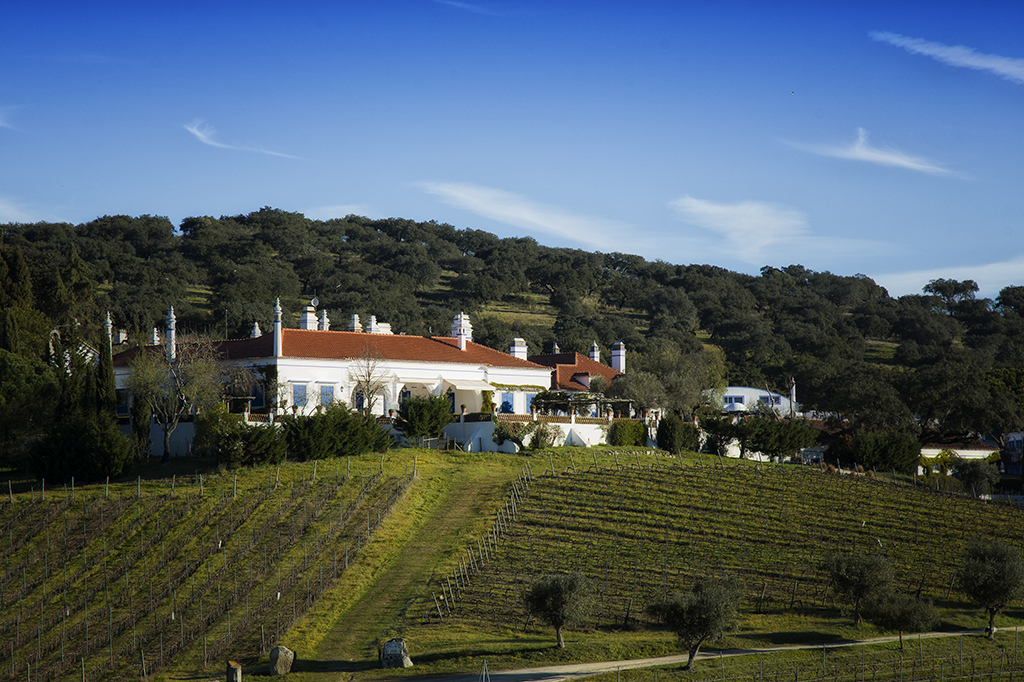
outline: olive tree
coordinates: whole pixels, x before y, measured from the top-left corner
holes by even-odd
[[[667,625],[677,636],[681,644],[687,649],[688,659],[683,669],[690,670],[694,660],[704,642],[716,639],[735,621],[741,594],[739,587],[734,580],[719,578],[698,580],[690,593],[675,592],[667,600],[648,606],[648,613]]]
[[[970,600],[985,609],[989,617],[987,631],[989,639],[995,639],[995,616],[1012,602],[1024,593],[1024,564],[1019,550],[1003,542],[997,541],[986,542],[978,541],[971,544],[968,548],[960,569],[959,580],[960,589]]]
[[[887,559],[879,555],[869,555],[857,552],[853,553],[835,553],[826,558],[825,567],[829,581],[841,603],[854,606],[854,622],[858,624],[862,622],[862,607],[866,601],[877,595],[884,594],[889,591],[893,581],[892,569]]]
[[[524,596],[524,600],[527,611],[533,616],[555,628],[558,648],[564,648],[563,628],[583,623],[590,614],[593,604],[593,592],[589,579],[581,573],[575,572],[567,574],[547,576],[534,582]]]

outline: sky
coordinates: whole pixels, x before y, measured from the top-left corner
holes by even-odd
[[[185,216],[243,214],[269,206],[323,220],[353,214],[440,222],[510,236],[531,236],[542,245],[634,254],[678,264],[707,263],[746,273],[793,264],[843,275],[867,274],[895,296],[916,293],[932,278],[974,279],[985,297],[1024,279],[1024,2],[685,2],[382,0],[374,2],[12,2],[0,8],[0,222],[87,221],[103,215],[162,215],[178,225]]]

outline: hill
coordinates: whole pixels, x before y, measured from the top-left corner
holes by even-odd
[[[505,351],[514,337],[525,338],[532,353],[548,351],[556,341],[563,351],[586,352],[596,340],[608,362],[609,346],[621,340],[629,350],[629,372],[651,374],[668,388],[660,406],[688,415],[703,388],[728,384],[763,387],[786,393],[793,377],[803,406],[845,420],[854,428],[900,428],[931,438],[1010,432],[1024,427],[1024,287],[1006,286],[995,300],[978,298],[975,281],[934,280],[918,295],[895,298],[866,276],[818,272],[798,264],[765,265],[756,277],[705,264],[672,264],[623,253],[601,253],[543,246],[528,238],[501,238],[479,230],[394,218],[375,220],[353,215],[329,221],[311,220],[300,214],[265,207],[244,215],[189,217],[177,226],[158,216],[104,216],[80,225],[40,223],[0,225],[0,348],[34,360],[46,357],[52,331],[78,334],[98,348],[107,311],[132,340],[148,339],[173,304],[180,329],[218,338],[247,336],[255,323],[269,330],[275,299],[281,298],[287,326],[293,326],[302,307],[316,296],[339,329],[355,314],[390,323],[397,334],[444,334],[459,311],[472,315],[475,341]]]
[[[492,670],[571,660],[601,660],[676,653],[674,638],[647,620],[643,609],[667,590],[686,588],[694,576],[719,573],[737,576],[745,587],[741,622],[724,647],[777,646],[794,642],[823,644],[877,633],[871,626],[854,627],[829,598],[819,566],[828,551],[856,547],[884,554],[893,562],[901,588],[935,600],[942,614],[942,630],[982,626],[985,618],[950,587],[964,547],[972,538],[1019,538],[1020,510],[865,477],[837,476],[815,469],[598,449],[565,449],[528,457],[398,450],[381,460],[323,461],[236,472],[199,473],[165,478],[10,494],[0,513],[6,553],[0,593],[0,638],[10,642],[10,667],[0,669],[3,679],[73,680],[134,679],[143,672],[164,679],[221,674],[225,657],[237,658],[255,673],[272,645],[281,641],[299,653],[299,678],[305,680],[376,679],[376,643],[395,635],[407,638],[417,667],[407,671],[388,671],[387,677],[477,670],[485,657]],[[570,569],[586,571],[598,585],[600,606],[591,629],[569,633],[567,650],[554,650],[552,632],[526,619],[519,601],[520,589],[541,574]],[[1009,646],[1005,634],[993,646],[971,640],[968,650],[991,656]],[[948,656],[952,645],[929,644],[930,656]],[[1012,610],[999,625],[1018,624],[1020,613]]]

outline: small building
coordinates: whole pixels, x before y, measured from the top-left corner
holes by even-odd
[[[749,413],[765,408],[772,408],[780,417],[802,416],[801,405],[795,401],[795,381],[791,388],[790,397],[763,389],[739,386],[727,386],[722,395],[722,411],[728,414]]]

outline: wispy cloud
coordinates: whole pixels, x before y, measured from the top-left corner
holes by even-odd
[[[1015,285],[1024,285],[1024,254],[1009,260],[973,266],[958,266],[882,274],[872,277],[876,282],[885,287],[892,296],[921,293],[924,286],[933,279],[944,278],[962,280],[971,279],[978,283],[981,296],[994,298],[1003,287]]]
[[[773,203],[750,201],[734,203],[717,203],[686,195],[669,203],[683,222],[702,228],[707,232],[701,235],[679,231],[671,236],[665,235],[660,241],[661,258],[669,251],[678,251],[680,263],[687,258],[710,262],[714,259],[727,262],[733,260],[755,266],[801,262],[815,268],[832,267],[854,255],[876,257],[897,253],[900,249],[894,245],[871,240],[813,235],[806,215],[799,210]]]
[[[716,203],[687,195],[670,203],[685,221],[716,233],[723,237],[731,250],[744,260],[753,263],[760,262],[766,250],[773,245],[790,242],[807,234],[808,228],[804,214],[799,211],[775,204],[747,201],[732,204]]]
[[[987,71],[1018,84],[1024,84],[1024,59],[1018,59],[981,53],[969,47],[960,45],[948,45],[916,38],[907,37],[896,33],[876,31],[868,34],[872,39],[902,48],[911,53],[927,56],[952,66]]]
[[[622,234],[635,233],[635,228],[620,222],[599,218],[571,214],[554,207],[546,206],[514,193],[498,189],[467,183],[422,182],[418,185],[429,194],[437,197],[446,204],[461,208],[483,217],[526,230],[530,234],[542,232],[585,245],[596,250],[622,250]]]
[[[41,219],[32,213],[28,209],[5,197],[0,196],[0,223],[21,223],[34,222]]]
[[[251,152],[265,154],[278,157],[293,159],[299,159],[300,157],[268,150],[260,147],[231,145],[220,142],[214,139],[216,133],[215,129],[208,125],[200,119],[196,119],[191,124],[182,126],[188,131],[194,135],[198,140],[204,144],[215,147],[230,150]]]
[[[497,14],[493,11],[479,5],[451,0],[434,0],[435,3],[477,14],[492,16]]]
[[[949,170],[934,162],[921,157],[914,157],[892,149],[884,149],[872,146],[868,142],[868,132],[862,128],[857,128],[857,141],[849,145],[842,146],[820,145],[811,145],[800,143],[786,142],[791,146],[813,154],[903,168],[931,174],[949,174]]]
[[[19,107],[12,106],[0,106],[0,128],[3,128],[12,130],[16,130],[15,126],[11,122],[10,114]]]

